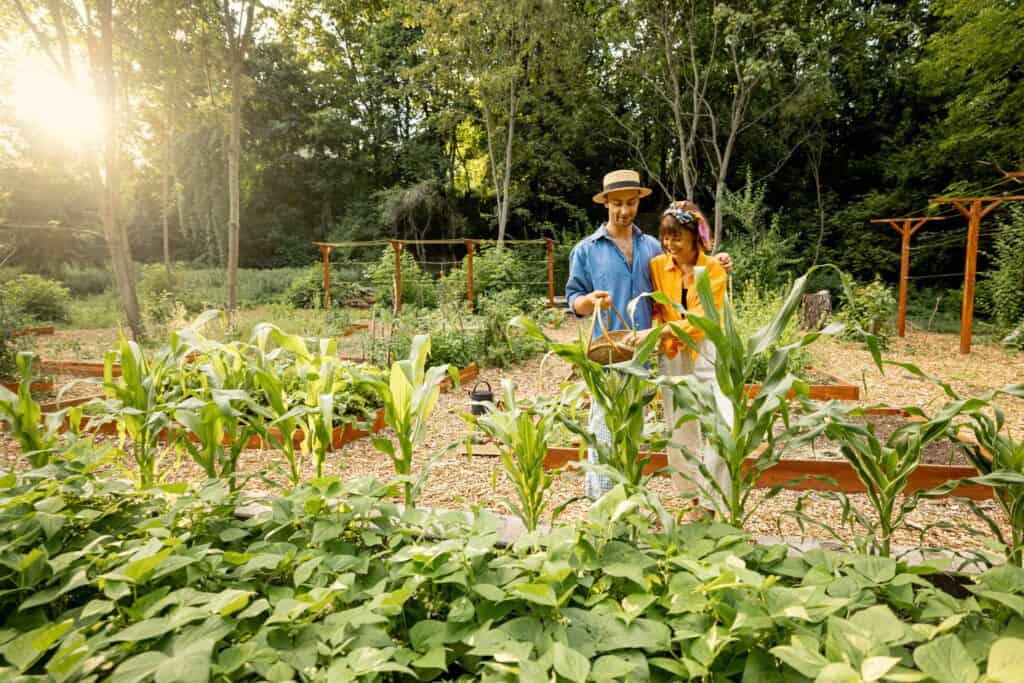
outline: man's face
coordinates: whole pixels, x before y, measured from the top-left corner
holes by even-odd
[[[609,224],[620,230],[626,230],[632,226],[638,210],[640,197],[638,191],[630,190],[622,192],[611,193],[605,197],[605,204],[609,213]]]

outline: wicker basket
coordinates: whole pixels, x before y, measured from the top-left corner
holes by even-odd
[[[607,365],[631,360],[634,354],[636,343],[633,330],[629,329],[609,331],[604,321],[604,317],[600,309],[595,309],[591,322],[587,348],[587,357],[592,361],[602,365]],[[626,327],[630,327],[618,309],[612,304],[611,308]],[[599,326],[602,332],[601,336],[594,338],[593,334],[595,326]],[[611,320],[611,312],[609,312],[609,325]]]

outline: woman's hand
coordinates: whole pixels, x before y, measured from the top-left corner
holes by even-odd
[[[716,253],[715,257],[726,272],[732,272],[733,266],[733,262],[731,258],[727,252],[721,252],[717,254]]]

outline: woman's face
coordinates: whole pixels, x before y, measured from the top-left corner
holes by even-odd
[[[662,222],[671,222],[676,229],[663,233],[662,246],[665,252],[672,256],[675,261],[688,264],[693,264],[697,262],[696,236],[688,230],[680,230],[674,218],[666,215]]]

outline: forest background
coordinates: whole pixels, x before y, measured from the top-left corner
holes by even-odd
[[[653,229],[656,213],[670,198],[693,197],[714,220],[717,245],[739,256],[738,270],[775,280],[815,262],[835,262],[859,278],[897,280],[898,236],[869,218],[923,214],[931,197],[987,189],[1024,163],[1024,4],[1006,0],[941,0],[901,2],[770,0],[752,2],[551,0],[275,0],[132,0],[12,0],[0,9],[0,265],[54,276],[124,262],[174,261],[219,268],[235,263],[244,268],[307,266],[319,257],[312,242],[404,238],[552,238],[567,246],[596,227],[603,213],[591,200],[605,171],[636,167],[656,193],[642,205],[640,225]],[[90,142],[53,134],[53,121],[72,120],[77,112],[58,112],[57,118],[25,116],[14,95],[26,54],[97,97],[106,115],[103,132]],[[913,269],[921,283],[957,287],[963,267],[963,219],[954,218],[920,233]],[[982,303],[986,272],[1000,258],[982,235]],[[1010,210],[999,225],[1024,233],[1024,211]]]

